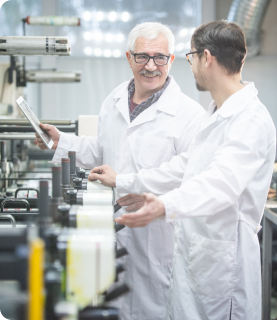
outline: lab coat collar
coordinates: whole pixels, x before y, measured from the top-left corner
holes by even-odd
[[[245,87],[235,93],[227,99],[219,109],[214,113],[216,105],[215,101],[212,101],[208,108],[206,115],[203,118],[201,129],[203,129],[217,121],[233,116],[237,111],[242,109],[250,100],[257,96],[258,92],[253,83],[248,82],[244,82]]]
[[[227,118],[231,116],[241,109],[252,99],[256,96],[257,96],[258,92],[253,82],[245,82],[244,80],[244,83],[245,87],[235,93],[226,100],[221,107],[217,112],[217,115],[223,118]],[[209,108],[214,108],[215,104],[213,100],[213,105],[212,107],[212,103]]]
[[[130,125],[130,119],[128,103],[128,86],[129,85],[125,86],[117,92],[117,93],[113,99],[115,101],[115,105],[124,118],[128,125]]]
[[[171,79],[170,83],[161,96],[155,103],[145,110],[131,123],[130,122],[129,110],[128,103],[128,88],[129,82],[122,88],[117,92],[113,99],[114,101],[119,100],[115,104],[118,109],[130,127],[133,127],[140,124],[153,120],[156,116],[157,110],[175,116],[177,112],[179,96],[181,91],[180,88],[175,81],[171,75]]]

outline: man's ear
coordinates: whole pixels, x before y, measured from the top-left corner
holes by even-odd
[[[204,57],[201,58],[206,60],[204,60],[205,66],[206,68],[210,67],[210,66],[212,62],[212,56],[209,50],[205,49],[204,52],[203,56],[205,57],[203,58]]]
[[[130,68],[132,68],[131,64],[131,60],[132,56],[130,51],[127,51],[126,54],[127,59],[130,66]]]
[[[169,71],[171,68],[171,66],[173,62],[175,59],[175,55],[174,54],[170,54],[172,55],[170,56],[168,64],[169,64]]]

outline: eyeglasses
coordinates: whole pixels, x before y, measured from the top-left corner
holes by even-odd
[[[193,61],[193,54],[198,53],[200,53],[204,51],[205,50],[197,50],[199,51],[190,52],[186,54],[186,57],[190,65],[192,65]]]
[[[148,60],[153,59],[154,63],[159,66],[162,66],[167,64],[170,57],[170,55],[168,56],[164,55],[150,56],[146,54],[136,53],[132,53],[134,52],[130,51],[131,53],[134,57],[135,62],[139,64],[145,65],[150,61]]]

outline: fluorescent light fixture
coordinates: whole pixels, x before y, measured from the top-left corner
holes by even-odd
[[[184,43],[180,43],[178,44],[177,44],[175,48],[177,52],[178,52],[182,51],[185,47],[185,44]]]
[[[122,21],[125,22],[129,21],[130,20],[130,16],[129,12],[123,12],[121,16]]]
[[[102,21],[104,17],[104,15],[102,11],[98,11],[96,15],[96,19],[99,21]]]
[[[90,41],[92,38],[92,33],[89,31],[85,31],[87,32],[84,32],[83,36],[85,40]]]
[[[27,24],[32,25],[43,25],[62,26],[66,25],[71,26],[80,26],[80,18],[76,17],[55,16],[28,16],[26,19]]]
[[[89,56],[92,55],[93,51],[91,47],[85,47],[84,49],[84,53]]]
[[[99,42],[103,40],[103,34],[99,31],[95,33],[94,38],[95,40]]]
[[[105,41],[110,43],[110,41],[111,43],[113,39],[113,35],[111,33],[107,33],[105,36]]]
[[[13,36],[0,36],[0,55],[63,55],[70,56],[70,45],[67,37],[52,37],[30,36],[21,37]]]
[[[94,55],[98,57],[102,56],[102,50],[100,48],[96,48],[95,50],[94,48]]]
[[[113,11],[109,13],[109,17],[108,15],[110,21],[115,21],[117,17],[117,16],[116,12]]]
[[[180,30],[179,35],[181,37],[185,37],[188,33],[188,29],[186,28],[184,28]]]
[[[39,82],[37,83],[46,82],[80,82],[81,80],[81,71],[74,71],[62,72],[45,70],[35,70],[31,71],[27,71],[26,74],[26,81],[29,82]]]
[[[111,57],[111,53],[112,54],[110,49],[105,49],[104,52],[104,57],[109,58],[107,57]]]
[[[117,58],[121,56],[121,51],[117,49],[115,50],[113,50],[113,56]]]
[[[86,10],[83,14],[83,18],[86,22],[87,21],[91,20],[91,12],[87,11]]]
[[[124,39],[124,35],[120,33],[116,35],[116,40],[118,43],[122,43]]]

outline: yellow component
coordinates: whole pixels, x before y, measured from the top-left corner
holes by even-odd
[[[29,266],[29,273],[28,277],[29,285],[29,295],[28,320],[44,320],[44,242],[39,238],[38,238],[30,242]]]

